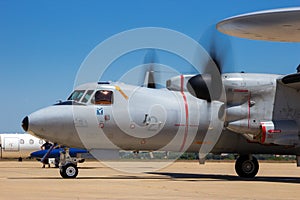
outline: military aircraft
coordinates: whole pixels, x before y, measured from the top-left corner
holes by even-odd
[[[224,153],[232,153],[239,154],[235,166],[236,172],[240,177],[251,178],[255,177],[259,169],[259,164],[253,154],[273,154],[296,155],[297,159],[297,165],[300,166],[300,148],[299,144],[300,108],[299,102],[300,76],[299,72],[287,75],[238,73],[214,74],[209,72],[201,74],[188,74],[175,76],[168,80],[165,88],[157,89],[151,68],[147,73],[147,83],[144,87],[117,82],[102,82],[88,83],[78,86],[67,100],[37,111],[25,117],[21,124],[24,130],[42,138],[72,147],[88,149],[91,153],[98,150],[109,150],[113,151],[126,150],[139,150],[152,151],[159,150],[181,152],[198,152],[201,164],[207,152],[219,154]],[[226,34],[253,39],[296,42],[300,41],[300,8],[292,8],[259,12],[238,16],[224,20],[217,24],[217,29]],[[75,178],[78,173],[77,162],[70,159],[67,153],[60,163],[60,173],[63,178]]]

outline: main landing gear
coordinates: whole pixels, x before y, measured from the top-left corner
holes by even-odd
[[[257,160],[254,156],[250,155],[240,155],[236,161],[235,166],[236,173],[241,177],[246,178],[254,178],[258,172],[259,168],[259,165]]]
[[[62,177],[63,178],[76,178],[76,177],[78,174],[78,169],[77,164],[79,161],[80,160],[76,158],[72,158],[69,154],[69,148],[65,148],[65,150],[61,152],[60,153],[60,162],[59,164],[60,174]]]

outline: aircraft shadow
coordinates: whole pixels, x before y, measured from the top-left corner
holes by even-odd
[[[169,180],[171,178],[164,176],[133,176],[119,175],[121,176],[115,175],[117,176],[105,176],[101,177],[97,176],[91,176],[85,177],[83,176],[79,176],[75,179],[81,179],[86,180],[90,179],[107,180],[128,180],[139,179],[148,180],[152,180],[156,179],[161,180],[165,179]],[[44,179],[63,179],[62,177],[58,176],[56,177],[9,177],[6,179],[21,179],[25,180]],[[70,179],[68,180],[73,180],[71,179]]]
[[[212,179],[216,181],[225,181],[223,180],[230,181],[241,181],[262,182],[267,182],[286,183],[291,183],[300,184],[300,177],[283,177],[263,176],[258,176],[254,178],[242,178],[237,176],[229,175],[206,174],[199,174],[183,173],[179,173],[159,172],[151,172],[147,174],[160,175],[166,176],[168,177],[175,181],[212,181],[206,179]]]
[[[79,176],[75,179],[83,179],[90,180],[94,179],[103,180],[128,180],[132,179],[149,180],[160,180],[183,181],[204,181],[202,182],[209,181],[238,181],[261,182],[285,183],[300,184],[300,178],[296,177],[282,177],[264,176],[260,176],[253,178],[242,178],[237,176],[229,175],[206,174],[200,174],[182,173],[160,172],[148,172],[146,176],[138,175],[140,176],[124,175],[104,176],[98,177],[100,176]],[[55,177],[11,177],[7,179],[63,179],[59,176]],[[148,176],[152,174],[154,176]]]

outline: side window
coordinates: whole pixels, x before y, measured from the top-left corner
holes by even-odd
[[[29,142],[29,144],[34,144],[34,140],[32,139],[30,139]]]
[[[24,139],[20,139],[20,144],[24,144]]]
[[[40,139],[39,142],[40,146],[41,145],[44,143],[43,140]]]
[[[70,96],[68,99],[69,100],[79,101],[82,97],[85,91],[86,90],[75,90]]]
[[[104,90],[100,90],[96,92],[93,99],[93,103],[99,105],[99,104],[104,105],[109,105],[113,103],[113,93],[112,91]]]
[[[91,96],[93,92],[93,90],[88,90],[84,96],[82,100],[83,103],[87,103]]]

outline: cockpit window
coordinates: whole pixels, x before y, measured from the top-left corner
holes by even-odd
[[[93,92],[93,90],[88,90],[84,96],[82,100],[83,103],[87,103],[91,96]]]
[[[85,91],[86,90],[75,90],[70,96],[68,99],[68,100],[79,101],[80,101],[80,100],[83,95]]]
[[[108,105],[113,103],[113,93],[112,91],[104,90],[100,90],[96,92],[94,97],[93,99],[93,103],[96,104]]]

